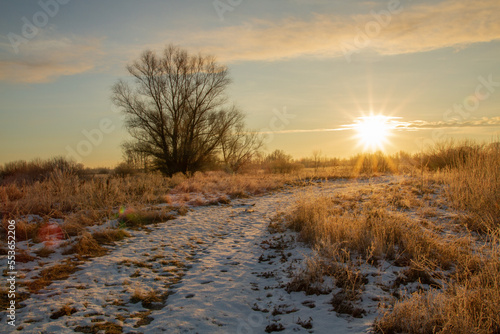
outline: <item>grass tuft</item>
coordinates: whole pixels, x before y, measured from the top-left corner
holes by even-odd
[[[63,306],[57,311],[51,314],[50,319],[57,319],[63,316],[69,316],[77,312],[77,309],[73,307],[68,303]]]
[[[130,233],[123,229],[114,229],[108,228],[104,230],[92,233],[92,237],[100,244],[112,245],[115,241],[119,241],[123,240],[123,239],[131,236]]]
[[[77,264],[68,260],[61,264],[56,264],[48,268],[42,269],[39,275],[33,280],[27,283],[27,287],[31,293],[36,293],[40,290],[46,287],[56,280],[62,280],[66,279],[73,273],[77,271]]]
[[[105,255],[109,251],[100,245],[97,241],[91,234],[87,232],[83,232],[80,236],[78,240],[72,247],[67,250],[63,252],[63,255],[73,254],[77,254],[83,257],[96,257]]]

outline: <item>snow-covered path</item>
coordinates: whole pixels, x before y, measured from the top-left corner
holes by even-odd
[[[264,196],[234,200],[230,205],[193,208],[185,216],[151,227],[149,231],[133,231],[133,237],[117,244],[110,254],[84,262],[78,271],[65,280],[57,281],[24,302],[27,306],[18,310],[18,325],[23,333],[105,333],[162,333],[262,333],[273,324],[282,324],[287,332],[344,333],[368,332],[376,314],[370,311],[363,319],[339,317],[328,303],[332,295],[307,296],[302,292],[287,293],[283,287],[290,278],[288,274],[300,266],[303,258],[312,251],[294,240],[294,234],[290,232],[271,234],[267,228],[271,218],[293,204],[298,194],[307,191],[333,192],[345,187],[346,183],[337,181],[315,187],[287,189]],[[72,314],[56,314],[65,304],[73,308]],[[366,307],[377,309],[375,304]],[[354,188],[350,182],[349,191]]]

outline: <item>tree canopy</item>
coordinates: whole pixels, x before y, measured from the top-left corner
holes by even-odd
[[[178,47],[169,44],[160,56],[150,50],[144,51],[140,58],[126,67],[134,82],[118,81],[112,88],[112,101],[126,115],[125,124],[133,140],[125,147],[138,150],[152,159],[153,167],[168,175],[178,172],[186,173],[203,169],[207,164],[222,153],[223,144],[227,153],[228,147],[249,149],[249,145],[244,143],[245,139],[243,128],[244,115],[232,105],[228,104],[225,90],[231,81],[226,67],[217,63],[214,57],[200,54],[193,55]],[[258,148],[257,141],[252,141],[251,150]],[[234,159],[239,156],[233,152],[230,156]],[[235,145],[234,140],[244,142]],[[239,135],[239,139],[234,139],[234,135]]]

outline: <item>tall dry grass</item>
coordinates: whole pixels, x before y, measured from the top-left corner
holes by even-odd
[[[322,284],[325,275],[334,277],[349,292],[333,297],[332,303],[338,312],[349,310],[357,315],[355,305],[344,302],[354,300],[361,281],[353,257],[362,259],[364,263],[375,263],[379,260],[386,260],[398,265],[408,267],[403,272],[405,279],[429,284],[431,288],[400,297],[391,305],[386,306],[374,325],[374,331],[383,333],[500,333],[500,231],[498,223],[498,195],[499,163],[498,146],[483,145],[470,149],[456,150],[469,153],[435,174],[427,174],[426,180],[411,179],[376,190],[372,189],[349,195],[326,196],[310,195],[301,197],[286,218],[289,227],[298,232],[301,239],[316,249],[321,256],[313,260],[309,259],[305,269],[292,279],[290,288],[313,293],[326,289]],[[467,224],[484,233],[480,236],[442,233],[442,228],[435,226],[428,219],[424,225],[408,213],[424,211],[433,200],[442,202],[440,196],[447,198],[452,206],[471,215]],[[346,272],[345,278],[337,277],[341,271]]]
[[[16,183],[14,184],[31,183],[46,180],[54,170],[76,173],[83,176],[83,165],[70,161],[63,157],[54,157],[46,160],[38,159],[34,159],[28,162],[23,160],[9,162],[0,167],[0,181],[7,183]]]
[[[479,257],[472,253],[465,255],[459,259],[455,273],[450,277],[446,288],[442,290],[435,289],[417,292],[398,301],[381,316],[375,323],[375,329],[381,333],[413,333],[417,334],[436,333],[464,334],[475,333],[487,334],[500,333],[500,239],[498,234],[494,234],[487,246],[481,250],[483,256]]]
[[[38,242],[38,233],[42,225],[51,219],[63,219],[62,229],[66,236],[81,235],[87,227],[117,216],[119,208],[128,208],[127,212],[132,210],[135,214],[127,216],[130,224],[124,225],[141,225],[145,222],[158,222],[165,216],[165,220],[171,219],[170,215],[158,215],[157,210],[149,213],[157,204],[172,205],[172,194],[184,199],[194,198],[190,205],[203,205],[219,203],[228,203],[233,197],[246,197],[276,189],[297,179],[297,175],[287,175],[253,174],[235,175],[219,172],[196,173],[190,178],[179,173],[169,178],[158,173],[138,174],[121,177],[109,175],[99,176],[89,179],[69,170],[56,170],[46,174],[42,181],[7,183],[0,186],[0,214],[4,228],[8,219],[16,219],[19,240],[31,240]],[[29,215],[39,215],[43,220],[36,224],[29,222]],[[186,207],[182,207],[177,212],[184,212]],[[217,195],[214,199],[207,195]],[[201,199],[205,196],[212,199]]]
[[[424,259],[435,268],[447,269],[461,254],[468,242],[461,239],[453,240],[446,240],[438,234],[423,228],[419,223],[410,219],[404,214],[381,209],[380,205],[374,206],[373,203],[381,202],[382,198],[370,198],[367,205],[354,207],[344,202],[345,207],[337,205],[338,199],[325,196],[310,196],[299,199],[287,219],[290,228],[298,232],[302,240],[308,243],[314,248],[323,248],[327,245],[336,245],[368,261],[383,259],[391,260],[404,258],[415,263]],[[380,193],[373,196],[382,196]]]
[[[109,216],[119,206],[141,206],[159,203],[170,204],[168,194],[196,193],[201,194],[217,194],[229,197],[245,197],[270,191],[288,184],[308,184],[311,180],[326,179],[349,178],[354,176],[349,166],[340,166],[318,170],[304,169],[286,174],[272,174],[255,171],[245,174],[229,174],[218,171],[202,173],[198,172],[189,178],[179,173],[169,178],[156,173],[138,174],[121,177],[114,175],[101,175],[90,177],[82,173],[82,167],[75,165],[60,158],[45,161],[37,160],[29,162],[22,161],[5,164],[0,171],[3,180],[0,184],[0,213],[4,217],[18,217],[31,214],[49,218],[64,218],[71,214],[83,213],[92,220],[98,220]]]
[[[442,180],[447,184],[446,193],[452,204],[455,208],[469,212],[473,218],[468,222],[471,228],[480,231],[485,231],[500,227],[500,145],[497,143],[480,145],[467,143],[468,144],[455,147],[455,151],[461,152],[450,159],[453,159],[452,167],[448,167],[441,175]]]
[[[202,173],[197,171],[192,177],[188,178],[182,175],[177,174],[172,177],[176,184],[172,191],[174,193],[190,193],[213,194],[223,194],[232,197],[246,197],[252,195],[261,194],[265,192],[273,190],[283,186],[283,184],[295,178],[294,176],[276,175],[262,173],[244,174],[230,174],[219,171]]]
[[[458,256],[455,261],[453,274],[447,278],[445,288],[417,292],[410,296],[404,297],[383,313],[382,317],[375,323],[376,331],[383,333],[500,333],[500,178],[500,143],[478,144],[469,141],[457,144],[451,143],[436,147],[428,157],[429,168],[439,169],[439,173],[430,176],[444,184],[444,193],[451,206],[464,212],[468,219],[461,220],[468,228],[481,233],[484,246],[472,248]]]
[[[168,202],[167,194],[197,193],[204,194],[219,194],[231,197],[243,197],[262,193],[282,187],[286,183],[297,179],[296,175],[284,176],[280,175],[256,174],[233,175],[222,172],[195,173],[192,177],[187,177],[181,174],[177,174],[170,178],[155,173],[141,174],[124,177],[114,177],[110,176],[98,177],[88,180],[80,178],[76,173],[57,170],[50,173],[46,180],[29,184],[7,184],[0,187],[1,210],[4,215],[17,216],[31,214],[56,217],[64,213],[84,211],[96,211],[101,212],[105,215],[118,206],[129,205],[143,205]]]
[[[81,178],[75,173],[57,170],[52,172],[46,180],[29,184],[16,185],[10,184],[0,187],[0,197],[2,201],[1,213],[18,216],[30,214],[59,218],[66,213],[75,213],[80,211],[97,212],[102,216],[106,216],[114,207],[136,202],[147,203],[154,202],[159,195],[166,193],[169,187],[169,180],[157,174],[140,175],[126,178],[106,177],[87,180]]]

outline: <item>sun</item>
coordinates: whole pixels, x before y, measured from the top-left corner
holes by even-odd
[[[384,149],[384,145],[388,142],[388,138],[391,134],[391,124],[390,126],[391,117],[380,115],[373,115],[369,116],[363,116],[358,118],[357,122],[353,126],[357,133],[356,137],[365,150],[375,151]]]

